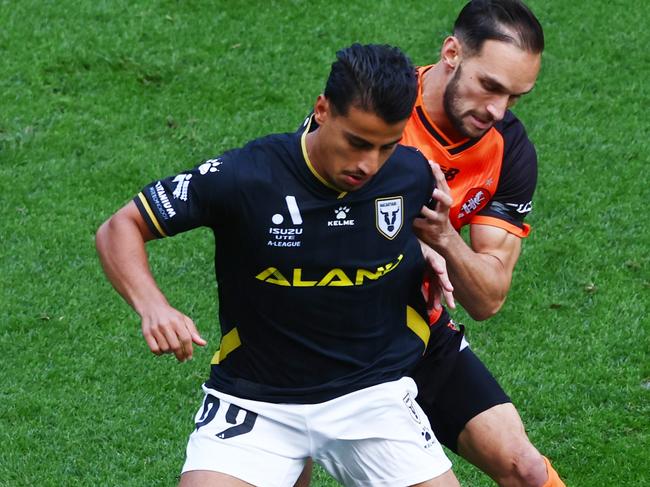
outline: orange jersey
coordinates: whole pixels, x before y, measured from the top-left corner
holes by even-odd
[[[450,189],[453,202],[449,213],[451,224],[458,230],[466,224],[484,224],[498,227],[520,237],[527,237],[531,227],[524,223],[524,218],[532,210],[532,200],[537,178],[537,159],[534,147],[528,138],[522,124],[510,111],[483,136],[454,143],[438,128],[425,111],[422,99],[422,79],[424,74],[432,65],[418,68],[418,95],[414,109],[405,129],[401,143],[416,147],[429,159],[440,165]],[[451,319],[445,310],[433,310],[429,317],[430,323],[446,324]]]
[[[534,147],[528,138],[522,124],[510,111],[481,137],[453,143],[442,133],[428,116],[422,103],[422,76],[431,66],[418,67],[419,91],[415,106],[400,143],[416,147],[429,159],[440,164],[452,193],[453,204],[450,210],[450,220],[457,230],[468,224],[485,224],[499,227],[519,237],[526,237],[531,229],[523,220],[532,208],[532,200],[537,178],[537,160]]]

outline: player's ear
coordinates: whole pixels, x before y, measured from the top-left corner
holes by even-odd
[[[325,122],[330,115],[330,104],[328,99],[322,94],[320,94],[317,99],[314,106],[314,116],[317,123],[321,125]]]
[[[441,51],[441,61],[447,68],[452,70],[456,68],[460,62],[462,53],[462,46],[459,39],[454,36],[448,36],[443,43]]]

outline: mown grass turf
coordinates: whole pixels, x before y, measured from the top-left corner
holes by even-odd
[[[179,365],[170,357],[157,358],[149,353],[140,335],[138,319],[105,282],[95,255],[93,237],[97,226],[151,179],[176,172],[258,135],[295,129],[321,90],[336,50],[354,41],[391,43],[403,47],[418,64],[433,62],[461,3],[376,1],[343,2],[69,1],[53,2],[0,2],[0,181],[0,232],[2,373],[0,377],[0,485],[175,485],[211,354],[218,348],[211,236],[203,230],[149,246],[153,269],[171,302],[193,317],[210,344],[190,363]],[[530,2],[546,28],[547,47],[538,87],[514,110],[525,122],[540,156],[540,180],[530,221],[535,229],[525,243],[508,302],[498,316],[483,324],[473,323],[460,311],[474,349],[495,373],[518,406],[531,437],[571,486],[642,485],[650,483],[647,469],[650,368],[648,357],[649,231],[647,211],[649,150],[647,112],[650,101],[643,73],[649,73],[647,4],[620,1],[566,2]],[[456,473],[464,486],[493,485],[463,460],[454,459]],[[313,486],[336,485],[325,473],[317,469]]]

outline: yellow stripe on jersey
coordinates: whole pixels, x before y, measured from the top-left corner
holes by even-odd
[[[407,326],[424,342],[425,348],[427,347],[431,332],[428,324],[419,314],[413,307],[407,306],[406,321]]]
[[[347,195],[347,192],[342,192],[337,188],[331,184],[326,180],[316,171],[311,162],[309,158],[306,146],[306,137],[309,132],[313,116],[313,114],[309,119],[309,121],[301,137],[301,146],[304,159],[309,169],[316,178],[323,184],[329,188],[340,193],[339,194],[336,199],[340,199]]]
[[[211,364],[218,364],[224,360],[229,354],[241,345],[241,343],[237,328],[233,328],[232,330],[222,337],[220,349],[215,353],[212,359]]]
[[[141,202],[151,221],[157,230],[163,237],[167,237],[167,234],[163,230],[155,216],[146,198],[142,192],[138,193],[138,197]]]

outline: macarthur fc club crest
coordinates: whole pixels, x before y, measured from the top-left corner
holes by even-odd
[[[391,240],[398,234],[402,226],[403,220],[403,200],[401,196],[400,197],[388,198],[384,198],[375,200],[375,208],[376,226],[378,230],[382,235]]]

